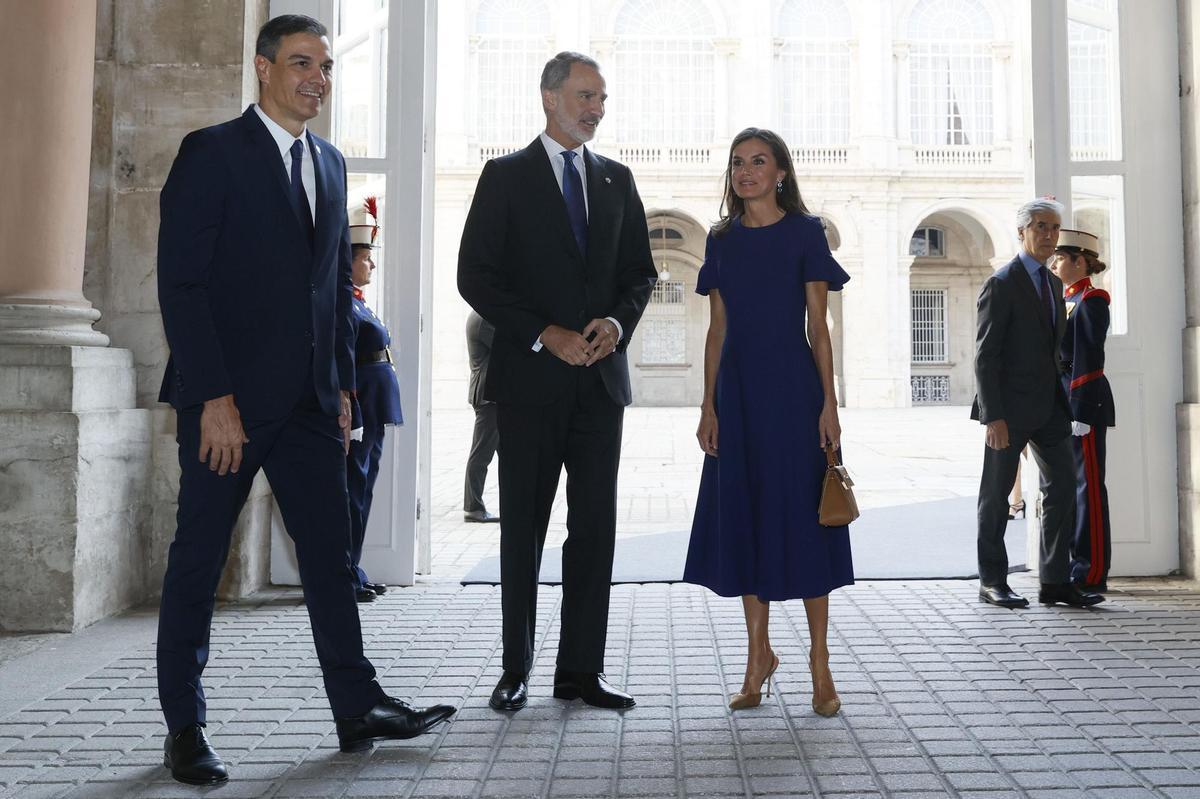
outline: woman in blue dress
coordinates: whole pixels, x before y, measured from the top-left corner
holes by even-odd
[[[768,638],[769,602],[803,598],[810,635],[809,659],[815,712],[830,717],[841,705],[830,671],[827,638],[829,592],[854,582],[848,528],[819,526],[818,507],[825,465],[824,445],[839,446],[841,433],[834,387],[832,345],[826,318],[828,290],[840,290],[849,277],[832,257],[819,219],[809,214],[801,198],[788,148],[777,134],[751,127],[736,135],[731,146],[721,218],[709,233],[696,291],[710,298],[710,319],[705,348],[704,393],[697,436],[705,458],[683,580],[707,587],[722,596],[742,598],[749,643],[744,684],[729,704],[733,710],[757,706],[779,663]]]

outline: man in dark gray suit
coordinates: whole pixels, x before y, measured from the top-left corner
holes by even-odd
[[[1069,564],[1075,489],[1074,460],[1070,440],[1070,411],[1060,378],[1062,367],[1058,349],[1067,324],[1061,281],[1044,266],[1058,242],[1063,206],[1048,198],[1027,202],[1016,214],[1021,252],[986,281],[979,295],[975,365],[977,392],[971,416],[987,426],[985,454],[978,501],[978,552],[981,600],[1006,608],[1028,607],[1028,602],[1007,584],[1008,562],[1004,539],[1008,518],[1008,494],[1016,476],[1020,454],[1028,443],[1040,471],[1042,495],[1039,601],[1085,607],[1104,601],[1102,595],[1082,592],[1070,582]]]
[[[464,491],[464,521],[478,523],[497,523],[501,518],[488,512],[483,501],[483,494],[488,468],[497,449],[499,439],[496,404],[484,398],[484,389],[495,328],[472,309],[467,319],[466,328],[470,374],[468,399],[475,412],[473,436],[466,467]]]

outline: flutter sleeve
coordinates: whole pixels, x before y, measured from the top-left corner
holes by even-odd
[[[711,231],[706,240],[704,261],[699,271],[695,290],[697,294],[708,296],[710,289],[720,290],[719,277],[719,249]]]
[[[823,226],[818,217],[804,217],[801,222],[801,253],[804,282],[827,282],[829,290],[838,291],[850,280],[849,276],[832,255],[828,245]]]

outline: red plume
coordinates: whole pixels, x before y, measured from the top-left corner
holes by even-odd
[[[374,196],[367,196],[364,201],[364,205],[367,211],[372,217],[377,225],[379,221],[379,218],[377,208],[377,198]]]

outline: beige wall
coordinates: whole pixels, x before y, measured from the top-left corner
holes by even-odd
[[[258,28],[267,18],[269,0],[99,0],[97,13],[90,188],[83,292],[103,314],[97,327],[110,336],[113,346],[132,350],[137,371],[137,407],[152,409],[154,418],[150,503],[136,523],[147,530],[145,595],[155,595],[160,587],[168,545],[174,532],[178,466],[173,413],[156,399],[167,353],[157,299],[156,254],[158,227],[158,196],[185,133],[235,117],[257,96],[250,56]],[[261,475],[238,525],[222,590],[223,596],[237,596],[260,588],[268,580],[270,495]]]

